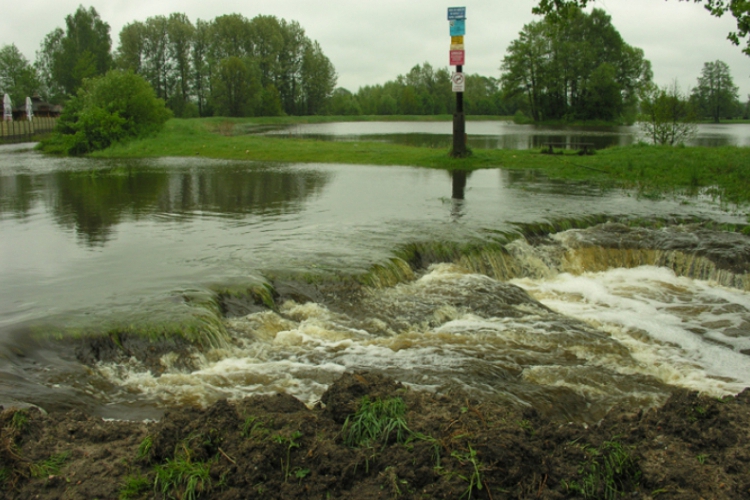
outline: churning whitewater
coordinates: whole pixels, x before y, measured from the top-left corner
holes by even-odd
[[[97,373],[109,382],[167,405],[187,403],[207,405],[221,398],[287,392],[312,406],[334,380],[347,370],[367,370],[391,376],[419,389],[434,391],[457,387],[483,398],[530,406],[561,417],[598,419],[614,404],[623,402],[639,406],[657,405],[669,395],[668,384],[718,395],[735,393],[750,384],[750,357],[740,351],[750,349],[750,295],[744,291],[712,285],[707,282],[677,276],[669,269],[647,266],[578,275],[563,273],[547,279],[518,279],[506,284],[484,275],[471,273],[454,264],[437,264],[418,280],[383,289],[368,289],[354,315],[332,311],[321,304],[286,301],[277,312],[265,311],[225,320],[234,341],[227,347],[196,354],[197,370],[187,371],[172,366],[175,354],[161,358],[166,371],[158,377],[134,359],[129,364],[99,363]]]

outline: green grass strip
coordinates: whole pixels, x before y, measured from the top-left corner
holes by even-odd
[[[590,156],[579,156],[570,151],[555,155],[541,154],[539,150],[505,150],[497,149],[475,150],[469,158],[457,159],[449,157],[447,149],[408,146],[375,142],[339,142],[255,135],[239,132],[274,122],[274,119],[212,119],[170,120],[160,135],[115,146],[93,154],[94,157],[107,158],[202,157],[208,158],[290,163],[331,163],[357,165],[399,165],[454,170],[472,170],[490,168],[542,171],[548,178],[587,182],[606,188],[634,189],[645,196],[657,197],[667,193],[690,195],[702,194],[712,196],[725,203],[743,204],[750,202],[750,148],[729,146],[712,148],[651,146],[641,144],[603,149]],[[446,132],[450,131],[450,124],[446,122]]]

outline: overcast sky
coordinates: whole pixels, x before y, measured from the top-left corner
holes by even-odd
[[[312,40],[317,40],[338,71],[338,85],[353,91],[364,85],[381,84],[409,71],[414,65],[428,62],[436,68],[447,67],[450,41],[446,11],[448,6],[467,6],[465,72],[499,77],[501,61],[510,42],[516,38],[523,25],[539,19],[531,14],[535,0],[459,0],[455,2],[428,0],[381,0],[377,1],[345,0],[211,0],[24,0],[15,3],[0,16],[0,46],[14,43],[31,62],[46,34],[58,27],[64,27],[65,16],[74,12],[80,4],[94,7],[102,19],[110,25],[114,49],[118,48],[120,28],[133,21],[144,21],[151,16],[183,12],[194,22],[198,19],[209,20],[224,14],[239,13],[250,19],[260,14],[298,21]],[[705,62],[721,60],[729,64],[735,83],[740,89],[740,98],[744,101],[750,93],[750,58],[725,38],[736,26],[732,17],[714,18],[699,5],[671,0],[597,0],[593,5],[606,11],[627,43],[644,50],[646,58],[652,62],[655,81],[661,85],[671,84],[676,78],[683,91],[693,87]]]

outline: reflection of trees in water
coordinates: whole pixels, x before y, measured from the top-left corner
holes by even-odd
[[[21,174],[14,176],[0,176],[0,215],[8,213],[12,214],[17,217],[23,217],[27,216],[37,196],[33,194],[34,188],[33,184],[34,180],[33,176],[26,174]]]
[[[35,176],[23,175],[0,177],[0,214],[9,213],[23,218],[42,200],[48,204],[49,210],[60,225],[74,229],[87,245],[102,245],[107,242],[114,227],[122,222],[160,213],[188,215],[195,212],[210,212],[223,215],[238,216],[253,213],[264,214],[300,211],[302,201],[319,192],[329,180],[329,175],[319,172],[281,171],[241,168],[214,167],[175,171],[128,167],[90,170],[62,171]]]
[[[255,170],[251,171],[238,169],[219,172],[203,171],[172,175],[168,189],[159,200],[159,212],[186,214],[197,211],[239,216],[250,213],[263,214],[277,214],[298,211],[302,201],[319,192],[328,180],[328,175],[318,172],[287,172],[264,170]]]
[[[112,228],[122,221],[124,215],[128,214],[137,218],[139,213],[148,213],[161,192],[167,184],[168,176],[164,173],[136,169],[126,167],[100,170],[72,171],[59,171],[52,174],[54,178],[52,211],[59,224],[64,226],[73,227],[81,238],[91,245],[104,244],[108,239]]]

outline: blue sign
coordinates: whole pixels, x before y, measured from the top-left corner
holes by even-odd
[[[448,21],[453,20],[466,19],[466,7],[448,7]]]
[[[450,36],[465,36],[465,19],[457,19],[455,20],[451,20],[449,24],[450,24]]]

